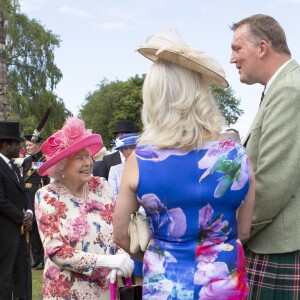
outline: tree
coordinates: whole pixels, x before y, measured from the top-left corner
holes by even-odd
[[[240,99],[238,99],[234,96],[234,92],[231,87],[224,89],[219,87],[215,85],[212,85],[211,88],[212,95],[213,95],[217,103],[220,110],[225,118],[226,122],[226,123],[229,127],[230,124],[235,124],[238,119],[238,117],[242,115],[244,112],[243,110],[239,108],[240,103]]]
[[[105,79],[98,85],[98,89],[86,97],[85,102],[80,111],[80,115],[86,123],[87,128],[92,128],[94,132],[100,133],[106,146],[109,147],[112,138],[114,138],[112,133],[115,129],[115,125],[118,120],[126,119],[132,122],[136,125],[137,131],[140,131],[142,127],[140,112],[142,104],[141,93],[141,89],[144,78],[137,76],[130,78],[126,82],[119,81],[109,82]]]
[[[118,81],[109,82],[104,79],[99,85],[97,90],[89,94],[85,100],[85,102],[80,111],[81,117],[85,120],[87,127],[101,134],[104,141],[105,146],[109,146],[111,138],[113,138],[112,132],[114,131],[115,125],[118,120],[126,119],[132,122],[136,125],[138,131],[142,130],[141,112],[142,104],[142,87],[145,76],[140,77],[137,75],[124,82]],[[238,108],[240,101],[234,97],[234,91],[230,88],[224,89],[213,86],[211,88],[213,96],[214,96],[221,111],[225,117],[227,125],[234,124],[243,112],[242,110]]]
[[[6,21],[6,33],[7,67],[8,71],[7,76],[7,97],[10,105],[11,113],[8,118],[10,120],[19,120],[24,133],[31,133],[38,124],[48,107],[52,107],[49,124],[47,126],[44,135],[51,134],[53,130],[57,129],[61,127],[66,117],[71,114],[65,107],[64,102],[53,92],[56,86],[62,78],[62,74],[58,67],[54,64],[54,52],[55,48],[60,46],[60,41],[58,36],[45,28],[35,19],[30,19],[24,14],[20,13],[20,9],[18,1],[2,0],[5,5],[4,9],[4,13]]]
[[[4,28],[5,19],[4,21],[2,2],[1,1],[0,12],[0,121],[2,121],[6,119],[9,112],[8,101],[7,102],[6,90],[7,84],[6,79],[7,75],[6,54],[6,43],[5,45],[6,36]]]

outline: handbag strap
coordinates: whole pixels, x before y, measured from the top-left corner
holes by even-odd
[[[127,279],[126,277],[125,284],[126,287],[130,287],[132,285],[132,281],[131,277],[128,277]]]
[[[117,285],[116,281],[115,283],[111,283],[110,281],[110,300],[116,300],[117,298]]]

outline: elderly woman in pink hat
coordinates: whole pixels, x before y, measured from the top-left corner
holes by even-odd
[[[42,293],[43,299],[110,299],[109,281],[114,282],[118,276],[127,277],[131,275],[134,265],[128,254],[117,250],[121,254],[116,254],[116,247],[112,239],[112,221],[114,206],[114,199],[113,194],[107,182],[99,177],[92,177],[93,155],[103,147],[101,135],[92,134],[91,130],[85,129],[84,122],[77,118],[68,118],[61,130],[49,137],[41,146],[41,150],[46,157],[46,162],[39,168],[38,173],[43,176],[48,175],[53,181],[37,191],[35,199],[35,210],[39,231],[45,252],[45,266],[43,278]]]

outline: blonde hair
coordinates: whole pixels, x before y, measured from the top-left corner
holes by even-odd
[[[142,118],[144,129],[139,141],[138,145],[147,145],[159,148],[176,148],[184,150],[190,150],[196,148],[201,148],[205,139],[215,138],[220,132],[225,122],[211,94],[208,81],[203,75],[175,64],[159,59],[152,66],[144,81],[143,90],[143,99]]]

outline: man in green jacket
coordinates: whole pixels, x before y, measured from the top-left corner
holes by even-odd
[[[248,276],[250,287],[248,299],[300,299],[300,278],[299,274],[300,260],[300,157],[300,66],[291,56],[284,31],[277,21],[272,17],[260,14],[251,16],[233,24],[232,28],[234,34],[231,46],[232,48],[231,63],[235,64],[239,72],[241,82],[248,84],[261,83],[264,87],[263,99],[249,131],[244,141],[256,178],[256,205],[253,220],[251,235],[245,246]]]

